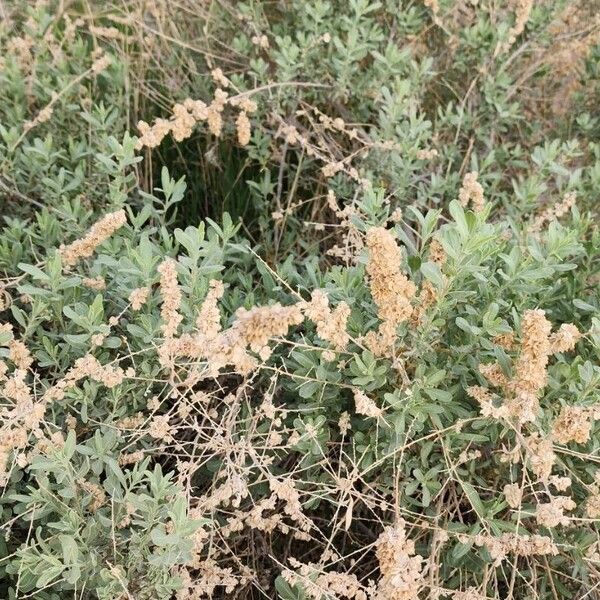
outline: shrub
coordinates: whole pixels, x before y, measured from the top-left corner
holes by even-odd
[[[599,238],[594,192],[598,170],[598,146],[582,139],[553,138],[546,124],[527,115],[554,115],[560,135],[586,136],[597,124],[582,90],[593,89],[594,28],[578,29],[572,51],[582,81],[561,74],[553,36],[559,18],[572,27],[591,7],[517,2],[506,12],[492,3],[405,3],[352,1],[273,4],[258,2],[183,4],[175,15],[159,3],[97,6],[89,20],[77,2],[56,16],[46,3],[13,10],[0,36],[0,47],[11,50],[1,69],[0,190],[9,207],[0,240],[3,271],[0,330],[0,472],[3,539],[0,551],[2,597],[140,599],[223,597],[336,598],[551,598],[593,594],[597,581],[600,478],[595,465],[600,377]],[[542,89],[590,110],[577,116],[537,105]],[[192,212],[218,179],[216,205],[199,215]],[[531,79],[532,98],[513,91]],[[88,97],[95,99],[73,111],[78,94]]]
[[[440,211],[411,212],[419,226],[411,240],[399,224],[384,228],[389,209],[374,191],[354,206],[359,239],[366,240],[355,265],[322,271],[314,261],[301,270],[287,265],[273,271],[237,238],[232,222],[175,230],[173,239],[157,231],[151,236],[135,214],[123,227],[124,212],[104,219],[86,237],[50,254],[42,267],[24,263],[12,314],[16,327],[5,326],[4,443],[12,540],[24,540],[8,554],[7,574],[19,574],[19,589],[85,590],[84,581],[102,598],[127,591],[139,597],[168,597],[175,585],[171,568],[186,561],[178,575],[198,592],[248,585],[258,574],[243,560],[248,528],[262,533],[264,546],[252,559],[273,573],[273,560],[283,555],[287,583],[305,592],[351,578],[360,594],[376,584],[367,581],[383,541],[369,523],[393,522],[400,515],[414,540],[416,556],[427,556],[432,544],[437,554],[413,572],[411,585],[428,585],[438,591],[462,585],[478,586],[485,562],[526,556],[517,586],[545,585],[535,565],[560,573],[593,547],[593,538],[563,525],[595,514],[594,476],[589,464],[565,444],[588,444],[596,413],[598,321],[589,315],[594,299],[585,290],[587,254],[581,240],[590,234],[590,223],[576,211],[568,228],[554,220],[539,232],[513,231],[507,222],[486,223],[487,207],[477,214],[451,202],[448,223],[438,226]],[[380,594],[390,584],[380,557]],[[174,472],[175,486],[151,460]],[[512,585],[495,569],[494,586]],[[533,548],[522,540],[537,531]],[[103,241],[94,257],[88,251]]]

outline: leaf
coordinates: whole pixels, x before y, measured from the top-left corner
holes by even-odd
[[[10,331],[6,331],[2,330],[4,331],[0,331],[0,345],[6,345],[11,340],[13,336],[11,332]]]
[[[461,558],[469,552],[473,544],[472,541],[468,543],[458,543],[453,547],[451,556],[452,555],[453,560],[457,560]]]
[[[460,317],[456,317],[455,322],[458,327],[464,331],[472,334],[477,335],[480,333],[480,329],[469,324],[464,318]]]
[[[593,312],[597,310],[594,306],[590,304],[579,299],[574,299],[573,301],[573,305],[577,308],[584,311],[589,312]]]
[[[321,385],[321,382],[311,381],[307,381],[302,384],[298,389],[299,394],[302,398],[307,399],[313,398],[317,393]]]
[[[150,535],[151,539],[154,544],[159,547],[166,547],[175,544],[179,540],[179,536],[175,534],[170,534],[166,533],[163,526],[159,526],[152,529]]]
[[[36,588],[43,588],[47,586],[55,579],[60,576],[64,569],[64,565],[53,565],[45,568],[42,574],[38,578],[36,582]]]
[[[50,276],[43,271],[38,267],[29,264],[23,263],[19,263],[18,266],[21,270],[30,275],[36,280],[46,282],[50,281]]]
[[[463,208],[457,200],[452,200],[449,205],[449,211],[455,222],[460,233],[462,238],[467,238],[469,233],[469,229],[464,210]]]
[[[296,585],[292,588],[281,576],[278,576],[275,581],[275,587],[280,599],[283,600],[305,600],[306,597],[303,591]]]
[[[440,269],[438,265],[430,261],[429,261],[422,264],[420,268],[422,274],[432,283],[438,288],[442,288],[444,284],[443,276]]]
[[[450,402],[452,399],[452,395],[449,391],[432,388],[423,388],[423,392],[427,395],[433,400],[436,400],[442,402]]]
[[[475,489],[470,483],[461,480],[461,486],[474,509],[477,513],[480,518],[486,514],[486,510],[483,504],[479,495]]]
[[[416,272],[417,271],[421,268],[422,264],[421,258],[417,255],[413,255],[408,257],[407,261],[410,268],[412,272]]]
[[[70,430],[67,436],[63,449],[63,454],[67,459],[71,459],[75,451],[76,445],[76,438],[74,430]]]
[[[58,535],[63,555],[63,559],[66,566],[77,562],[79,555],[79,549],[76,541],[72,536],[66,535]]]

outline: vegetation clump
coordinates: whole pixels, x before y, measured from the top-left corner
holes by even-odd
[[[599,108],[600,5],[594,1],[390,0],[203,0],[137,0],[129,2],[0,2],[0,467],[0,597],[17,599],[184,600],[207,598],[278,598],[282,600],[545,599],[593,597],[600,582],[600,474],[597,455],[600,414],[600,239],[597,191],[600,181]]]

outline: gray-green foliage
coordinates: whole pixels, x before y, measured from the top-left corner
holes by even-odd
[[[450,535],[435,558],[441,587],[454,591],[476,586],[489,597],[503,597],[517,568],[514,597],[568,597],[589,593],[598,582],[586,555],[595,549],[597,521],[585,512],[594,483],[598,428],[594,426],[590,442],[559,447],[554,473],[571,477],[576,517],[587,526],[541,529],[533,518],[536,502],[549,498],[548,488],[531,478],[527,460],[512,464],[501,455],[529,433],[549,434],[562,406],[593,407],[600,393],[599,235],[596,191],[600,182],[600,150],[589,137],[599,126],[591,98],[575,95],[575,109],[549,129],[527,115],[527,98],[513,91],[528,68],[528,48],[551,44],[548,26],[566,6],[560,1],[536,4],[524,34],[510,56],[493,58],[495,47],[507,36],[507,24],[496,27],[495,3],[482,2],[461,21],[454,2],[441,1],[440,24],[420,2],[294,1],[212,3],[209,10],[169,15],[181,40],[169,54],[157,52],[144,77],[144,92],[161,100],[143,105],[148,119],[187,95],[208,100],[214,88],[204,54],[191,52],[201,31],[208,51],[240,90],[267,87],[254,96],[258,105],[250,147],[234,148],[230,122],[218,143],[201,130],[184,145],[167,141],[157,151],[138,153],[128,120],[133,109],[128,53],[138,61],[140,48],[107,44],[112,66],[69,89],[70,83],[90,68],[94,39],[84,27],[67,37],[65,22],[43,6],[15,11],[16,32],[34,39],[35,72],[24,71],[9,53],[0,71],[0,193],[5,224],[0,232],[1,320],[14,328],[0,333],[0,359],[9,363],[12,336],[28,345],[34,362],[26,378],[36,400],[89,352],[103,365],[116,364],[135,373],[113,388],[87,377],[45,408],[43,426],[7,455],[8,477],[0,502],[4,538],[0,542],[0,593],[7,598],[171,599],[183,582],[187,563],[193,578],[204,581],[197,561],[217,556],[220,566],[238,573],[243,565],[259,573],[253,584],[240,584],[240,597],[306,598],[309,593],[277,577],[292,558],[317,564],[327,548],[342,557],[323,569],[355,573],[364,586],[378,575],[373,546],[382,527],[401,515],[411,523],[419,555],[430,557],[433,524]],[[312,290],[325,289],[332,306],[348,303],[350,344],[330,361],[328,346],[308,320],[271,344],[274,353],[247,377],[225,370],[212,379],[174,381],[158,352],[163,340],[158,265],[168,256],[177,258],[183,333],[192,334],[211,279],[222,280],[226,289],[219,305],[222,327],[232,325],[238,309],[309,300]],[[497,361],[508,378],[513,377],[516,352],[502,347],[497,336],[512,332],[519,339],[524,312],[541,307],[554,326],[572,322],[584,334],[575,351],[551,357],[538,420],[523,431],[483,415],[466,388],[486,384],[478,365]],[[394,357],[374,355],[363,340],[380,323],[365,272],[367,251],[340,262],[324,253],[351,228],[361,237],[372,226],[390,227],[404,252],[400,267],[420,289],[428,281],[437,296],[419,321],[401,324]],[[304,512],[316,524],[309,544],[292,537],[296,525],[280,498],[264,516],[280,515],[285,526],[267,533],[245,527],[226,538],[222,534],[236,510],[247,511],[271,496],[269,478],[292,478]],[[487,550],[464,540],[484,531],[549,534],[561,549],[558,555],[495,566]],[[56,248],[81,237],[98,216],[125,206],[129,222],[72,271],[64,269]],[[343,174],[324,179],[320,161],[276,136],[279,120],[294,124],[339,160],[353,153],[362,184]],[[488,206],[479,214],[456,202],[464,172],[478,170]],[[531,216],[568,192],[577,192],[577,206],[532,234]],[[225,482],[247,487],[248,494],[198,515],[195,510]],[[320,128],[310,107],[359,126],[362,141]],[[511,510],[501,492],[505,484],[527,479],[530,490],[520,510]],[[355,412],[353,390],[365,392],[384,412],[378,421]],[[50,118],[22,136],[24,124],[66,87]],[[333,188],[341,206],[352,209],[347,223],[340,225],[323,198]],[[591,51],[582,76],[594,98],[597,50]],[[148,286],[149,298],[139,311],[130,310],[130,293]],[[440,241],[448,259],[442,267],[429,259],[432,239]],[[276,426],[262,413],[265,398],[271,398],[281,422]],[[154,417],[167,419],[168,436],[151,434]],[[303,227],[304,220],[337,226],[325,233]],[[272,220],[279,202],[290,209],[283,224]],[[270,448],[264,440],[279,426],[284,439]],[[0,47],[6,48],[15,31],[0,29]],[[438,158],[423,160],[417,150],[437,148]],[[100,276],[106,289],[93,290],[84,283]],[[251,42],[256,34],[268,35],[269,49]],[[13,406],[2,380],[2,411]],[[211,207],[200,215],[189,210],[207,200]],[[240,69],[230,69],[223,39]],[[142,12],[143,22],[154,28],[156,15]],[[136,33],[131,22],[119,23],[119,32]],[[350,430],[341,432],[343,413],[349,413]],[[390,219],[396,208],[404,210],[399,223]],[[542,67],[529,85],[541,85]],[[174,70],[182,86],[170,86]],[[3,411],[4,434],[12,429]],[[109,15],[126,9],[106,5]]]

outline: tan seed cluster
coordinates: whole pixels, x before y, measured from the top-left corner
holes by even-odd
[[[61,246],[59,250],[63,264],[67,267],[71,267],[78,263],[81,259],[89,258],[93,254],[97,247],[103,243],[120,228],[125,225],[127,220],[125,211],[121,209],[115,212],[107,214],[94,224],[83,238],[72,243],[66,246]]]
[[[546,318],[543,310],[526,310],[522,320],[522,333],[521,350],[515,369],[515,379],[512,385],[514,395],[509,404],[509,411],[522,422],[535,420],[539,408],[538,399],[538,393],[546,384],[546,370],[549,356],[552,350],[550,341],[551,324]]]
[[[131,305],[132,311],[139,311],[142,307],[147,301],[150,292],[150,288],[146,287],[140,287],[142,288],[137,288],[132,291],[129,296],[128,299]]]
[[[429,260],[436,264],[441,268],[445,263],[447,259],[446,253],[440,241],[434,238],[431,242],[429,246]]]
[[[479,369],[480,373],[495,387],[506,389],[509,384],[509,380],[498,363],[489,363],[487,364],[480,364]]]
[[[548,480],[550,484],[555,487],[557,491],[562,492],[566,491],[571,487],[572,483],[572,479],[569,477],[563,477],[556,475],[552,475]]]
[[[553,556],[558,554],[558,549],[550,537],[535,535],[522,535],[511,533],[505,533],[500,536],[496,537],[480,534],[474,536],[473,540],[477,546],[485,547],[494,561],[494,565],[497,566],[509,555],[526,557],[540,555],[549,555]],[[462,541],[469,542],[468,538]]]
[[[285,307],[277,303],[271,306],[259,307],[254,307],[248,310],[242,307],[236,313],[237,319],[232,328],[252,351],[259,353],[264,352],[268,342],[271,338],[286,335],[290,326],[297,325],[303,322],[303,315],[300,305],[294,305]]]
[[[270,45],[269,40],[267,36],[263,34],[264,35],[258,35],[252,36],[251,40],[252,44],[258,46],[263,49],[268,49]]]
[[[504,419],[509,417],[508,407],[503,404],[498,405],[493,394],[486,388],[482,386],[471,386],[466,389],[469,396],[476,400],[480,405],[481,414],[485,417],[490,417],[499,420]]]
[[[524,441],[525,450],[531,471],[535,474],[538,479],[542,481],[547,481],[551,474],[552,469],[556,461],[556,456],[554,452],[552,438],[547,436],[543,437],[537,432],[535,432],[523,439]]]
[[[512,351],[516,348],[515,343],[515,336],[513,331],[506,333],[493,337],[493,343],[496,344],[502,348],[507,351]]]
[[[395,343],[397,325],[409,319],[413,311],[411,301],[416,292],[416,287],[401,270],[401,251],[392,233],[383,227],[373,227],[367,231],[366,244],[369,254],[366,270],[371,294],[378,309],[378,315],[383,322],[377,333],[371,332],[365,336],[365,342],[370,349],[377,354],[384,354],[389,352]]]
[[[27,381],[27,371],[18,367],[17,364],[30,364],[29,353],[24,351],[19,342],[15,342],[11,351],[16,368],[10,377],[7,376],[8,367],[4,362],[0,371],[0,399],[2,400],[0,410],[0,467],[0,485],[5,485],[8,475],[7,471],[10,457],[13,452],[26,448],[31,431],[41,437],[42,433],[40,428],[45,412],[45,405],[41,402],[36,402]]]
[[[86,287],[90,289],[98,292],[103,291],[106,287],[106,282],[104,278],[100,276],[96,276],[98,277],[90,278],[87,277],[82,279],[82,284]]]
[[[157,268],[160,275],[160,293],[162,301],[161,311],[162,325],[161,327],[165,338],[173,338],[182,320],[182,316],[179,312],[182,296],[180,288],[177,279],[176,260],[167,257]]]
[[[551,350],[552,354],[572,351],[581,337],[581,334],[575,325],[571,324],[562,324],[557,332],[550,337]]]
[[[562,525],[568,525],[570,520],[564,511],[570,511],[576,508],[576,504],[569,496],[556,496],[551,498],[549,502],[538,504],[536,510],[536,520],[539,525],[549,528],[553,528]]]
[[[308,597],[314,600],[322,600],[326,598],[367,600],[368,596],[355,575],[351,573],[333,572],[326,572],[316,564],[303,565],[292,558],[289,562],[296,568],[298,572],[293,572],[287,569],[282,572],[282,578],[291,586],[299,586]]]
[[[459,201],[463,207],[467,207],[471,203],[473,210],[477,213],[482,211],[485,205],[485,202],[483,188],[478,181],[478,173],[474,171],[468,173],[464,176],[461,189],[459,191]]]
[[[374,598],[376,600],[417,600],[424,579],[422,563],[424,558],[415,553],[414,541],[407,539],[404,520],[399,520],[395,527],[386,527],[378,539],[376,545],[376,554],[379,564],[381,575]]]
[[[222,298],[224,291],[224,287],[222,282],[217,280],[211,280],[209,284],[209,289],[198,315],[196,324],[200,334],[204,339],[208,343],[212,342],[217,336],[221,330],[221,325],[220,321],[221,317],[218,305],[218,301]]]
[[[311,295],[311,300],[306,306],[304,313],[316,326],[317,335],[322,339],[332,344],[335,350],[340,351],[345,349],[349,341],[350,337],[347,331],[347,321],[350,315],[350,307],[344,302],[340,302],[332,311],[329,305],[329,300],[326,293],[322,290],[314,290]]]
[[[593,421],[600,419],[600,405],[588,406],[590,407],[570,406],[564,406],[561,411],[558,417],[554,422],[552,430],[552,434],[557,441],[562,444],[566,444],[570,442],[574,442],[582,444],[586,443],[590,440]]]
[[[95,483],[87,481],[80,481],[79,486],[84,492],[90,495],[89,503],[87,506],[87,511],[94,513],[107,502],[106,494],[103,488],[99,485]]]
[[[236,126],[238,142],[242,146],[246,146],[250,142],[251,136],[251,124],[246,112],[240,111],[236,120]]]
[[[187,568],[180,569],[178,574],[181,581],[180,588],[175,596],[176,600],[193,600],[205,598],[213,598],[217,596],[216,588],[222,588],[225,597],[231,596],[236,589],[245,587],[252,579],[252,573],[247,567],[241,566],[241,575],[234,574],[232,567],[220,567],[213,557],[203,560],[196,560],[191,566],[196,572],[193,577]]]
[[[434,305],[438,299],[438,290],[430,280],[424,280],[422,283],[411,318],[411,323],[417,326],[421,323],[426,313],[427,309]]]
[[[124,380],[127,374],[123,369],[117,366],[109,365],[102,365],[92,354],[88,354],[76,360],[74,364],[63,378],[47,389],[41,399],[45,402],[57,400],[62,400],[65,396],[66,392],[76,386],[79,381],[88,377],[94,381],[101,383],[107,387],[111,388],[121,384]]]
[[[216,68],[211,71],[211,76],[215,84],[216,84],[220,87],[225,89],[229,87],[230,83],[229,79],[224,75],[222,69]]]
[[[295,482],[289,477],[281,479],[270,478],[269,484],[273,494],[283,502],[283,512],[294,522],[300,533],[300,539],[307,539],[307,536],[301,534],[307,534],[313,527],[313,523],[304,513],[302,506],[300,493],[296,487]]]
[[[200,100],[195,100],[188,98],[182,103],[178,103],[173,106],[172,115],[169,119],[157,118],[152,125],[140,120],[137,125],[141,135],[137,143],[138,150],[144,147],[153,148],[158,147],[166,136],[170,133],[176,141],[183,141],[191,136],[196,125],[201,122],[206,122],[208,129],[213,136],[220,137],[223,125],[223,113],[226,106],[239,107],[239,111],[236,122],[237,134],[240,145],[246,145],[250,142],[251,127],[248,115],[256,111],[257,107],[255,102],[244,96],[230,97],[224,89],[218,88],[215,92],[214,97],[209,105]]]
[[[357,414],[372,418],[379,418],[382,414],[382,410],[377,406],[375,402],[368,397],[365,393],[358,389],[354,389],[355,410]]]
[[[0,483],[7,477],[7,466],[12,452],[26,448],[31,432],[40,440],[44,435],[41,428],[47,405],[51,401],[63,399],[67,390],[72,389],[83,377],[88,377],[109,387],[113,387],[123,381],[125,373],[121,368],[110,365],[101,365],[92,355],[87,355],[77,360],[64,377],[46,390],[40,399],[36,399],[32,390],[27,382],[27,373],[33,362],[30,352],[23,342],[14,339],[9,342],[9,359],[15,366],[13,373],[8,377],[8,367],[5,362],[0,362],[0,397],[3,401],[0,410],[0,476]],[[18,464],[25,465],[29,460],[23,455],[15,455]]]
[[[520,507],[522,501],[523,491],[517,482],[512,484],[508,484],[504,486],[503,491],[505,498],[507,503],[511,508],[516,509]]]
[[[236,313],[236,318],[231,327],[221,332],[216,301],[222,294],[222,283],[214,282],[202,308],[198,325],[200,330],[195,334],[185,334],[178,338],[168,337],[159,349],[161,365],[173,369],[176,357],[186,357],[205,362],[204,373],[198,373],[198,377],[214,377],[227,365],[232,365],[235,371],[242,374],[247,374],[258,366],[257,359],[248,353],[248,349],[258,354],[264,362],[271,356],[271,350],[268,343],[271,339],[286,335],[290,327],[301,323],[304,318],[303,312],[304,302],[285,307],[278,303],[269,306],[255,307],[248,309],[241,307]],[[174,328],[169,328],[169,332],[175,332]]]
[[[564,197],[562,201],[558,202],[553,206],[545,210],[534,219],[528,228],[530,233],[539,233],[545,224],[555,219],[557,219],[565,215],[575,204],[577,195],[576,192],[568,192]]]
[[[120,31],[114,27],[109,27],[90,25],[89,28],[90,33],[94,35],[108,39],[115,40],[120,39],[124,39],[127,37]]]
[[[155,415],[151,421],[148,430],[148,434],[154,439],[166,442],[173,442],[173,435],[174,431],[170,423],[169,415]]]
[[[597,471],[593,482],[590,487],[590,493],[585,504],[585,512],[586,516],[592,519],[596,519],[600,518],[600,472]]]
[[[327,252],[328,255],[336,257],[342,260],[347,264],[355,264],[360,253],[364,246],[364,241],[363,236],[356,226],[353,219],[357,214],[357,209],[353,204],[347,203],[341,209],[338,203],[335,194],[332,190],[328,190],[327,197],[327,206],[338,220],[340,229],[343,231],[341,242],[333,246]]]
[[[53,114],[53,109],[51,105],[48,105],[40,110],[32,120],[24,121],[23,128],[25,132],[30,130],[38,125],[49,121]]]
[[[528,21],[535,0],[511,0],[511,3],[514,8],[515,14],[515,21],[513,25],[509,30],[507,39],[503,44],[499,44],[495,51],[495,55],[501,54],[509,50],[516,40],[518,36],[522,34]]]
[[[412,312],[411,300],[414,296],[416,291],[415,285],[411,282],[401,270],[401,251],[392,233],[384,228],[380,227],[373,227],[367,232],[366,243],[369,253],[369,258],[366,269],[368,275],[371,294],[378,309],[378,314],[382,321],[386,321],[396,324],[401,323],[409,318]]]
[[[514,378],[509,382],[497,363],[479,365],[479,370],[493,386],[501,388],[505,395],[505,402],[502,409],[502,414],[497,413],[497,417],[506,416],[514,418],[521,423],[535,421],[539,408],[538,394],[545,387],[547,375],[546,371],[549,358],[553,353],[571,351],[582,335],[573,324],[563,324],[556,333],[551,334],[551,324],[546,318],[543,310],[525,310],[522,321],[522,336],[519,355],[515,365]],[[505,340],[495,339],[496,342],[511,351],[515,345],[512,335]],[[483,393],[476,386],[471,388],[481,399]],[[489,398],[485,398],[486,409],[491,417]]]
[[[23,342],[19,340],[14,339],[9,342],[9,354],[8,358],[12,361],[16,368],[22,370],[27,370],[33,364],[33,359],[29,350]]]
[[[417,152],[417,159],[420,160],[431,160],[437,157],[438,153],[437,149],[433,148],[429,149],[419,149]]]
[[[110,56],[106,54],[102,54],[102,55],[95,59],[91,67],[91,73],[97,74],[107,69],[110,65],[112,61]]]
[[[10,38],[7,43],[7,54],[15,57],[20,69],[24,72],[28,72],[33,62],[33,55],[32,50],[35,45],[34,39],[27,34],[22,36],[14,36]]]

